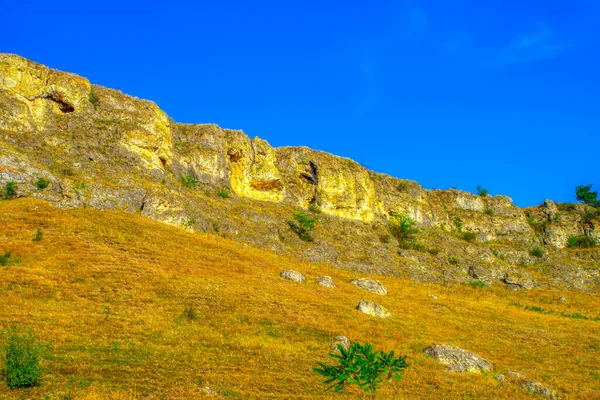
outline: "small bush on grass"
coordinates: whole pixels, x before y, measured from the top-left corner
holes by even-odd
[[[464,232],[462,236],[465,241],[471,242],[475,241],[477,238],[477,234],[476,234],[472,232]]]
[[[540,247],[536,247],[532,249],[529,252],[530,255],[536,257],[541,258],[544,256],[544,252],[543,251]]]
[[[48,187],[50,183],[50,181],[44,178],[39,178],[36,183],[36,188],[37,186],[38,190],[42,190]]]
[[[64,176],[75,176],[75,172],[70,168],[66,168],[62,170]]]
[[[453,222],[456,227],[458,232],[461,233],[463,232],[463,225],[464,223],[460,217],[456,216],[453,217]]]
[[[315,217],[311,217],[304,213],[299,211],[293,213],[294,221],[288,221],[288,226],[299,236],[301,240],[308,242],[313,242],[314,239],[310,232],[315,230],[315,223],[318,219]]]
[[[319,362],[319,368],[312,368],[317,373],[326,378],[322,383],[326,386],[325,391],[333,390],[336,392],[340,392],[347,387],[357,386],[358,392],[370,393],[374,399],[376,391],[382,382],[402,379],[401,373],[408,367],[405,356],[396,357],[393,350],[388,354],[382,351],[374,351],[373,346],[368,343],[361,344],[354,341],[347,350],[341,345],[336,346],[340,354],[330,353],[329,355],[338,361],[338,365],[327,365]]]
[[[184,175],[180,177],[180,180],[183,186],[188,188],[192,188],[196,186],[198,182],[192,175]]]
[[[501,252],[496,249],[492,248],[491,251],[495,256],[502,260],[505,260],[506,256],[505,254]]]
[[[449,255],[448,258],[448,262],[453,265],[457,265],[460,264],[460,258],[456,256],[452,255]]]
[[[17,257],[16,258],[12,256],[12,253],[13,252],[9,251],[2,254],[0,254],[0,266],[3,266],[8,267],[17,264],[21,262],[21,259]]]
[[[225,199],[231,197],[231,193],[229,189],[224,187],[225,188],[221,188],[218,193],[218,197]]]
[[[8,181],[5,185],[4,191],[4,195],[5,199],[10,199],[16,196],[17,187],[17,183],[14,181]]]
[[[9,330],[7,335],[5,357],[5,377],[8,387],[12,389],[17,389],[31,387],[39,385],[43,372],[40,363],[42,352],[42,348],[37,342],[31,330],[23,330],[15,327]]]
[[[390,242],[391,238],[391,236],[387,234],[383,234],[382,236],[381,234],[379,238],[381,243],[385,243],[386,244]]]
[[[184,310],[182,314],[183,318],[189,321],[195,321],[199,319],[199,316],[196,307],[193,305],[184,305]]]
[[[571,248],[588,248],[596,246],[596,241],[592,237],[585,235],[575,235],[569,237],[568,240],[567,246]]]
[[[483,281],[479,280],[474,280],[476,281],[472,281],[465,283],[469,286],[476,289],[479,288],[487,288],[488,286]]]
[[[40,242],[42,240],[43,236],[43,232],[38,228],[32,239],[32,241],[36,242]]]
[[[407,240],[412,239],[414,235],[419,231],[414,220],[408,216],[404,214],[397,214],[392,216],[389,222],[388,228],[390,233],[401,243]]]

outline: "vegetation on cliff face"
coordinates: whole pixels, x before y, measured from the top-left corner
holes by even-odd
[[[549,288],[513,292],[496,285],[481,288],[464,285],[444,286],[379,275],[371,276],[387,286],[387,296],[372,294],[350,283],[364,274],[297,260],[250,247],[244,248],[236,241],[213,234],[192,233],[122,211],[99,211],[89,208],[61,210],[40,199],[22,198],[0,202],[0,253],[10,252],[12,261],[0,267],[0,326],[4,333],[13,326],[32,330],[43,348],[40,364],[45,372],[39,386],[15,391],[0,381],[0,398],[100,399],[171,398],[197,398],[205,395],[207,386],[219,398],[255,399],[274,398],[361,398],[322,392],[321,378],[311,368],[330,361],[327,353],[336,336],[343,335],[356,342],[369,342],[382,351],[405,355],[411,366],[404,371],[402,381],[380,386],[379,399],[450,398],[536,399],[540,397],[512,383],[495,380],[494,375],[517,371],[559,392],[563,398],[592,399],[600,397],[599,297],[577,290],[556,291]],[[494,365],[494,373],[473,374],[445,372],[445,367],[422,352],[433,343],[447,343],[476,352]],[[354,307],[365,295],[379,302],[394,315],[384,320],[363,314]],[[304,285],[279,278],[280,271],[289,269],[300,271],[307,277]],[[331,277],[337,288],[322,287],[315,280],[323,274]],[[43,241],[31,242],[38,228],[44,231]]]

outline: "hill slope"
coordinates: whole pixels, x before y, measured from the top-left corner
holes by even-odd
[[[13,392],[0,382],[0,398],[123,398],[198,398],[207,384],[223,398],[336,398],[322,393],[319,377],[310,370],[319,361],[325,361],[334,336],[345,335],[355,341],[369,341],[379,348],[407,353],[410,365],[402,381],[386,388],[380,398],[471,398],[492,399],[537,398],[509,380],[499,383],[492,376],[514,370],[559,391],[564,398],[591,399],[600,398],[600,323],[597,319],[600,300],[580,291],[564,291],[567,302],[559,302],[555,291],[543,290],[511,292],[499,287],[475,288],[465,285],[441,286],[382,276],[375,277],[389,287],[387,297],[366,292],[348,283],[361,274],[320,265],[300,262],[212,235],[190,233],[130,213],[89,209],[60,210],[41,200],[26,198],[0,202],[0,253],[11,251],[14,262],[0,269],[0,327],[20,326],[31,327],[48,347],[42,387]],[[494,363],[495,372],[485,375],[444,372],[444,367],[421,353],[426,346],[434,343],[448,343],[473,351]],[[364,315],[355,309],[359,299],[375,300],[389,309],[393,316],[386,320]],[[280,279],[279,271],[292,268],[307,275],[307,283],[300,284]],[[321,275],[331,275],[337,289],[318,286],[314,280]],[[193,322],[181,316],[186,305],[195,307],[199,318]],[[43,232],[42,241],[32,242],[37,228]]]
[[[570,235],[600,239],[600,213],[584,205],[555,204],[550,200],[539,206],[521,210],[506,196],[480,196],[456,190],[425,190],[416,183],[373,172],[351,160],[302,147],[272,148],[266,141],[210,124],[189,125],[173,122],[156,104],[95,85],[80,76],[54,70],[12,54],[0,54],[0,189],[10,182],[16,185],[14,197],[30,196],[48,200],[60,208],[87,207],[103,210],[125,210],[192,231],[217,233],[244,243],[307,260],[356,271],[369,271],[421,281],[449,283],[477,280],[514,288],[551,287],[595,290],[600,282],[600,249],[574,250],[565,248]],[[320,209],[313,243],[304,243],[288,225],[296,211],[307,212]],[[395,215],[405,215],[413,219],[421,230],[413,243],[400,244],[390,236],[389,225]],[[48,187],[39,188],[40,179],[47,180]],[[382,153],[382,157],[397,157],[394,153]]]

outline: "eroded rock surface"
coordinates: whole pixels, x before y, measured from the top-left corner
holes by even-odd
[[[336,288],[335,284],[333,282],[331,277],[329,276],[324,276],[317,279],[317,283],[322,286],[324,286],[330,288]]]
[[[381,282],[374,280],[366,278],[359,278],[351,281],[351,285],[352,284],[362,289],[375,293],[383,295],[387,295],[387,289]]]
[[[360,300],[359,305],[358,303],[357,309],[362,312],[369,315],[374,316],[381,318],[390,318],[391,314],[386,308],[374,302],[366,300]]]
[[[351,342],[350,341],[346,336],[340,335],[341,336],[336,336],[334,341],[331,345],[331,351],[334,352],[339,352],[338,345],[341,345],[347,351],[350,346]]]
[[[424,353],[442,364],[447,365],[446,370],[452,372],[464,372],[479,373],[492,370],[494,366],[488,361],[476,354],[452,345],[442,344],[437,345],[433,345],[425,349]]]
[[[280,276],[283,278],[294,282],[303,283],[305,282],[305,276],[301,273],[296,271],[290,270],[285,270],[280,273]]]

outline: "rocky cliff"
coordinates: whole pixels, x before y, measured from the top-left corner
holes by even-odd
[[[374,271],[432,281],[466,281],[476,279],[489,283],[498,282],[517,289],[537,285],[566,285],[586,289],[599,283],[600,252],[596,249],[569,249],[565,246],[570,235],[586,235],[600,240],[599,218],[583,205],[562,205],[547,201],[539,206],[521,210],[506,196],[480,196],[457,190],[425,190],[416,183],[372,172],[354,161],[304,147],[273,148],[264,140],[209,124],[190,125],[173,122],[156,104],[92,84],[85,78],[54,70],[12,54],[0,54],[0,185],[16,182],[16,196],[32,196],[45,199],[60,207],[91,207],[99,209],[122,209],[194,231],[218,234],[280,253],[293,253],[304,259],[345,268]],[[420,229],[412,246],[400,248],[388,231],[390,216],[405,214],[416,221]],[[317,217],[314,243],[302,242],[288,224],[297,209]],[[47,188],[39,184],[41,178],[48,181]],[[531,250],[539,246],[542,254]]]

